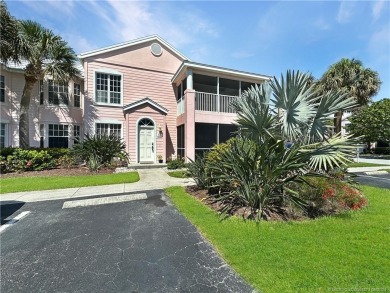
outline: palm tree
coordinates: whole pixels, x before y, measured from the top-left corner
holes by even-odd
[[[244,93],[241,99],[236,99],[232,105],[236,111],[238,116],[236,121],[243,136],[262,144],[270,138],[274,140],[280,140],[293,142],[295,146],[299,148],[299,153],[304,153],[309,162],[309,166],[314,169],[331,169],[343,164],[348,161],[347,157],[355,147],[349,137],[343,138],[336,136],[332,138],[328,125],[329,116],[333,115],[337,112],[353,109],[357,104],[354,98],[348,97],[339,91],[333,90],[321,95],[316,89],[316,84],[312,83],[308,88],[307,84],[311,81],[310,75],[288,70],[285,76],[281,76],[280,81],[275,78],[267,84],[253,87]]]
[[[357,105],[355,99],[333,90],[322,95],[317,91],[315,83],[310,83],[310,75],[292,71],[288,71],[286,75],[281,77],[251,88],[242,94],[241,98],[234,101],[232,105],[237,113],[236,122],[240,130],[239,137],[229,142],[228,150],[218,152],[219,160],[206,160],[206,168],[210,175],[204,182],[214,189],[218,187],[218,192],[211,198],[221,205],[221,212],[232,211],[240,205],[251,207],[250,214],[261,218],[266,217],[271,212],[283,213],[283,202],[291,202],[305,209],[307,208],[307,201],[299,197],[298,193],[290,188],[290,183],[304,184],[306,176],[326,176],[327,172],[333,169],[347,164],[351,156],[356,149],[356,142],[348,137],[332,136],[327,126],[329,116],[339,111],[347,110]],[[202,162],[197,164],[202,167]]]
[[[360,60],[343,58],[338,62],[330,66],[330,67],[323,75],[319,81],[318,87],[322,93],[332,90],[339,90],[348,97],[352,97],[357,101],[357,105],[360,106],[366,105],[371,102],[371,98],[377,94],[379,90],[381,82],[379,78],[378,73],[368,68],[365,68]],[[341,132],[342,111],[338,111],[335,115],[334,123],[335,125],[335,132],[337,133]]]
[[[0,60],[5,63],[9,60],[18,61],[18,56],[16,53],[20,45],[17,38],[18,32],[17,22],[15,18],[11,16],[4,1],[0,1],[0,13],[1,17],[0,22],[0,30],[1,34],[0,43]]]
[[[28,61],[24,73],[25,79],[25,83],[21,99],[19,126],[19,134],[20,146],[24,148],[29,147],[29,109],[31,98],[33,88],[37,81],[42,79],[46,76],[50,76],[55,82],[66,82],[80,74],[76,66],[77,58],[73,50],[60,36],[56,35],[50,30],[45,28],[36,22],[27,20],[18,21],[18,40],[20,46],[16,54],[20,60]]]

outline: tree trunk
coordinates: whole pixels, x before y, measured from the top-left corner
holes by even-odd
[[[19,131],[19,146],[22,148],[29,148],[29,109],[31,98],[33,88],[38,79],[29,76],[25,76],[25,83],[21,100],[20,108]]]
[[[337,111],[334,117],[335,134],[337,134],[341,132],[342,117],[343,113],[342,111]]]

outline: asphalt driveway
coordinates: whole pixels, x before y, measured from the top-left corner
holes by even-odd
[[[251,288],[223,261],[210,245],[197,231],[170,203],[162,191],[145,191],[147,199],[103,205],[104,200],[100,200],[100,205],[91,205],[62,209],[65,200],[51,201],[2,206],[2,215],[8,216],[2,223],[24,211],[31,211],[24,218],[1,232],[1,292],[182,292],[253,292]]]
[[[372,174],[368,175],[362,172],[358,173],[356,173],[357,177],[353,178],[361,184],[375,187],[384,188],[390,189],[390,173],[384,174]]]

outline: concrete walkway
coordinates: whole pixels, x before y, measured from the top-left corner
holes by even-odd
[[[358,158],[360,159],[354,158],[355,163],[356,162],[363,163],[382,164],[380,165],[390,165],[390,160],[388,159],[374,159]]]
[[[0,195],[0,204],[5,204],[13,202],[11,201],[33,202],[63,199],[85,197],[101,195],[108,195],[148,190],[163,189],[172,186],[185,186],[194,184],[194,181],[190,178],[174,178],[169,176],[163,169],[159,168],[160,169],[141,169],[137,170],[139,174],[140,178],[139,182],[108,185],[86,187],[49,190],[25,192],[9,193]]]

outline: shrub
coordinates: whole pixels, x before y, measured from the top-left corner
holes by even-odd
[[[176,160],[172,160],[167,163],[167,167],[169,170],[173,170],[183,168],[185,167],[185,164],[183,159],[174,159]]]
[[[40,150],[44,150],[48,152],[53,158],[54,159],[59,159],[63,156],[69,155],[70,153],[70,149],[66,148],[47,148],[45,149],[37,149]]]
[[[8,156],[13,154],[13,153],[16,148],[10,147],[4,147],[6,148],[1,148],[0,151],[0,156],[7,158]]]
[[[19,148],[15,148],[13,154],[8,156],[6,160],[6,170],[9,171],[19,172],[28,171],[35,170],[33,171],[38,171],[55,167],[56,166],[56,162],[53,158],[47,151],[29,150]]]
[[[116,157],[118,157],[123,160],[128,160],[128,156],[125,150],[125,143],[119,138],[114,135],[107,136],[103,135],[98,135],[92,136],[86,135],[85,139],[78,144],[74,145],[70,153],[78,159],[87,162],[89,161],[91,156],[93,155],[95,160],[99,160],[99,163],[106,166],[110,164],[112,160]]]
[[[373,149],[374,154],[377,154],[390,155],[390,147],[377,147]]]
[[[69,154],[65,154],[61,156],[56,160],[57,165],[58,165],[64,168],[69,168],[76,165],[77,164],[75,159],[74,156],[73,156]]]
[[[90,172],[97,172],[101,166],[100,158],[96,155],[95,154],[91,154],[87,162],[87,166]]]
[[[206,159],[204,156],[198,155],[195,160],[196,161],[189,160],[192,162],[188,164],[188,170],[189,176],[193,178],[199,189],[204,189],[210,186],[209,179],[209,178],[206,173]]]
[[[351,183],[332,177],[305,177],[306,184],[300,184],[290,183],[289,186],[290,190],[294,190],[300,198],[308,203],[307,214],[309,217],[314,218],[320,216],[333,214],[350,209],[354,210],[359,209],[367,205],[367,200],[357,188]]]

